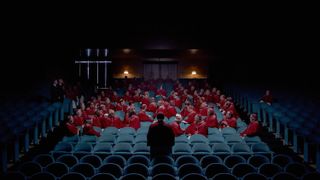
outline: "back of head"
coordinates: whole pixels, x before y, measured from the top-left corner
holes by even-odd
[[[159,123],[163,123],[164,118],[164,114],[160,113],[157,115],[157,119]]]

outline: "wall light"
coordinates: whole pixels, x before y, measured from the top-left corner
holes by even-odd
[[[131,52],[131,49],[127,48],[125,48],[124,50],[123,48],[123,52],[127,54]]]
[[[123,73],[123,74],[128,75],[129,73],[126,69]]]
[[[198,51],[198,49],[190,49],[190,53],[192,54],[196,54]]]
[[[196,71],[192,71],[191,73],[192,75],[196,75],[197,74]]]

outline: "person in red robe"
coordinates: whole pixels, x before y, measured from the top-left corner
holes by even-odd
[[[138,116],[134,114],[136,113],[133,111],[129,111],[131,112],[127,112],[126,115],[124,122],[124,126],[127,127],[131,127],[137,130],[138,129],[140,128],[140,121]]]
[[[153,122],[153,118],[149,115],[146,113],[147,106],[146,104],[142,104],[140,112],[139,111],[138,116],[141,122],[147,121],[148,122]]]
[[[201,116],[207,116],[208,114],[208,108],[207,103],[203,102],[202,102],[200,107],[199,112]]]
[[[207,114],[208,112],[208,115],[205,120],[205,122],[207,126],[207,127],[214,128],[218,128],[219,126],[219,124],[217,118],[213,109],[211,108],[209,108]]]
[[[235,128],[236,128],[237,124],[236,118],[233,116],[232,112],[228,111],[224,117],[224,118],[220,123],[220,128],[230,127]]]
[[[67,130],[67,135],[70,136],[78,135],[79,134],[79,130],[74,123],[74,120],[72,115],[69,115],[68,118],[68,120],[65,125]]]
[[[263,103],[263,102],[269,105],[271,105],[273,101],[273,96],[271,94],[270,90],[266,90],[265,95],[262,96],[260,100],[261,103]]]
[[[73,124],[76,126],[82,126],[84,123],[84,117],[82,115],[82,110],[80,109],[78,109],[75,116],[73,116]]]
[[[170,124],[170,126],[172,129],[176,137],[181,135],[184,134],[184,130],[181,129],[180,124],[182,121],[182,116],[180,114],[176,114],[175,118],[176,117],[174,122]]]
[[[156,102],[152,102],[148,105],[147,110],[147,111],[151,112],[156,113],[157,109],[157,105]]]
[[[205,122],[202,120],[200,115],[196,115],[195,117],[195,121],[191,124],[187,128],[185,132],[187,134],[190,136],[194,134],[201,134],[205,136],[209,135],[208,134],[208,127],[207,127]]]
[[[107,118],[104,119],[103,126],[106,127],[111,127],[122,128],[124,126],[122,121],[121,121],[119,117],[115,116],[114,110],[111,110],[110,108]]]
[[[99,137],[101,136],[100,132],[96,131],[93,127],[92,123],[92,119],[88,119],[87,121],[86,119],[86,122],[83,128],[83,134],[86,135],[94,135]]]
[[[250,115],[250,122],[246,129],[240,133],[241,138],[242,137],[249,136],[254,136],[258,135],[260,130],[260,126],[258,121],[257,118],[257,114],[254,113]]]

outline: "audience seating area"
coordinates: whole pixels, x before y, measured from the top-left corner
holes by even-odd
[[[241,137],[240,134],[248,125],[238,117],[237,128],[227,127],[222,129],[214,128],[208,128],[208,136],[196,134],[190,136],[182,135],[175,138],[175,144],[172,148],[172,155],[150,159],[150,150],[147,144],[147,135],[151,122],[141,122],[141,127],[136,130],[130,127],[119,128],[111,127],[104,128],[94,127],[101,135],[101,137],[86,135],[65,136],[49,153],[39,154],[29,161],[25,162],[7,172],[7,146],[11,144],[7,141],[13,140],[14,153],[13,162],[17,161],[22,148],[27,152],[29,143],[37,144],[40,137],[45,137],[47,132],[51,131],[53,127],[58,126],[60,121],[64,120],[64,115],[72,113],[71,101],[66,99],[63,104],[59,103],[43,105],[36,109],[30,104],[30,111],[21,112],[29,120],[17,121],[11,123],[17,123],[20,130],[15,131],[7,137],[1,134],[1,156],[3,179],[48,179],[56,180],[79,179],[89,179],[93,180],[104,179],[118,179],[125,180],[129,179],[182,180],[206,179],[219,180],[231,179],[238,180],[300,179],[304,180],[311,179],[319,179],[320,174],[305,163],[298,162],[288,155],[274,153],[266,143],[259,136]],[[302,110],[291,111],[285,106],[276,105],[268,106],[256,102],[260,97],[243,95],[243,91],[229,87],[225,92],[232,96],[235,103],[247,113],[257,112],[260,121],[278,136],[285,137],[285,144],[292,143],[298,152],[299,147],[296,139],[299,135],[304,138],[304,152],[309,143],[317,143],[316,138],[307,133],[303,134],[301,130],[292,128],[288,123],[293,124],[290,118],[294,117],[290,112],[297,114]],[[223,116],[215,104],[213,105],[218,121],[222,120]],[[288,131],[293,131],[293,140],[291,141],[285,136]],[[168,93],[173,89],[173,85],[167,84],[163,86]],[[125,93],[123,88],[116,88],[117,93],[121,96]],[[123,120],[124,114],[119,111],[115,114]],[[318,149],[317,164],[319,168],[320,154]],[[171,123],[174,119],[166,118],[164,122]],[[1,117],[11,117],[11,114],[1,114]],[[140,104],[135,104],[136,110],[140,110]],[[5,123],[9,128],[10,122],[9,118]],[[19,147],[20,143],[24,144],[24,148]],[[6,126],[3,126],[4,130],[0,132],[4,134]],[[150,96],[157,97],[150,91]]]
[[[283,139],[283,145],[292,147],[295,153],[302,154],[306,163],[313,162],[316,164],[318,172],[320,169],[320,135],[319,131],[320,119],[320,114],[318,110],[319,102],[314,99],[302,96],[300,92],[291,92],[280,90],[274,95],[277,101],[271,105],[259,102],[259,99],[263,90],[228,85],[226,88],[226,93],[233,97],[236,104],[249,114],[252,112],[257,112],[259,119],[264,126],[268,128],[269,132],[274,133],[276,138],[280,138]],[[311,147],[316,149],[310,152]]]

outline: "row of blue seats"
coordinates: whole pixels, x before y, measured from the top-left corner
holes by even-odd
[[[278,94],[278,97],[283,97],[280,102],[274,103],[271,106],[264,103],[258,103],[259,97],[253,90],[231,86],[227,92],[236,97],[235,102],[248,113],[257,112],[260,120],[269,130],[269,131],[274,133],[277,138],[284,138],[284,145],[293,145],[293,150],[297,153],[303,153],[305,162],[310,162],[310,156],[316,156],[315,161],[318,169],[320,172],[320,134],[318,130],[320,115],[319,111],[317,110],[318,104],[311,101],[309,101],[303,97],[302,100],[295,101],[294,99],[299,96],[290,96],[288,92]],[[309,149],[311,145],[316,145],[316,153],[311,155]],[[299,144],[300,139],[303,143],[303,146]]]
[[[18,162],[20,155],[19,155],[22,151],[26,154],[29,150],[30,143],[38,144],[41,137],[46,137],[48,132],[52,131],[54,127],[58,126],[59,124],[64,118],[65,113],[71,113],[71,101],[67,99],[62,103],[58,103],[48,104],[47,103],[39,104],[38,103],[39,107],[32,110],[28,110],[26,113],[22,110],[19,114],[20,109],[12,108],[19,113],[12,113],[16,115],[5,114],[1,114],[5,117],[2,117],[5,121],[3,125],[0,129],[1,157],[1,172],[7,172],[7,167],[8,161],[12,160],[14,162]],[[9,157],[8,152],[9,149],[13,149],[13,158]],[[20,147],[21,143],[24,146]]]
[[[247,137],[242,137],[238,134],[233,134],[222,136],[224,135],[218,134],[212,134],[207,137],[204,136],[199,134],[194,134],[196,135],[189,136],[183,135],[176,137],[175,138],[175,142],[178,143],[186,143],[190,144],[199,143],[211,144],[218,143],[225,143],[229,144],[234,143],[245,143],[250,144],[257,143],[261,143],[262,141],[259,136]],[[62,142],[79,143],[93,143],[91,144],[98,143],[110,143],[114,144],[119,143],[128,143],[133,144],[143,142],[147,142],[147,134],[139,134],[135,136],[128,134],[123,134],[116,136],[117,135],[107,134],[103,134],[103,135],[99,137],[87,135],[81,136],[76,135],[74,136],[65,136],[62,140]]]
[[[254,166],[242,160],[238,160],[231,156],[225,159],[225,163],[217,162],[205,162],[207,163],[205,167],[200,163],[209,158],[208,156],[202,158],[200,162],[194,156],[182,156],[173,161],[173,159],[169,157],[160,157],[151,161],[144,156],[136,156],[128,159],[128,164],[124,164],[125,160],[120,156],[108,157],[103,162],[96,156],[87,156],[80,159],[80,162],[70,166],[62,162],[52,162],[43,167],[38,163],[34,161],[32,162],[26,162],[19,167],[18,171],[29,177],[40,172],[48,172],[53,174],[57,177],[60,177],[70,172],[75,172],[80,173],[89,178],[98,173],[109,173],[117,178],[132,173],[138,173],[146,178],[155,176],[162,173],[167,173],[173,176],[182,178],[188,174],[193,173],[204,175],[208,178],[211,178],[217,174],[222,173],[230,173],[239,178],[241,178],[250,173],[258,173],[268,178],[270,178],[281,172],[291,173],[298,178],[302,177],[312,171],[302,164],[294,162],[289,162],[283,167],[273,163],[264,163],[257,167]],[[147,167],[146,163],[153,164]]]

